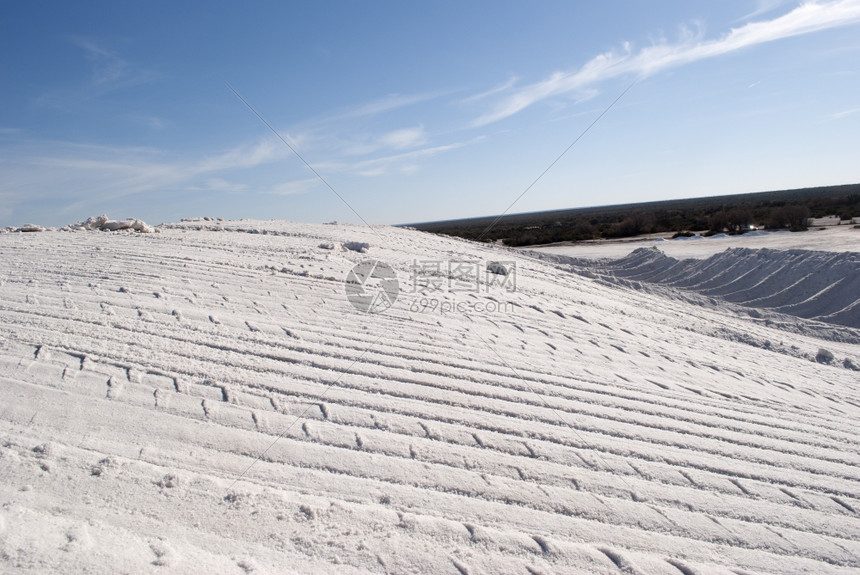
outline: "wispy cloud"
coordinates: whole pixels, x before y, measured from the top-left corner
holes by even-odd
[[[153,148],[100,146],[48,141],[20,142],[13,146],[5,146],[0,157],[0,196],[9,198],[8,209],[24,203],[47,202],[66,206],[67,211],[85,205],[97,205],[131,195],[180,189],[226,193],[248,192],[248,185],[234,181],[244,170],[280,160],[285,156],[282,144],[267,138],[254,145],[237,147],[228,151],[199,158],[181,158]]]
[[[830,116],[831,120],[836,120],[850,116],[860,112],[860,107],[856,107],[849,109],[845,110],[835,113]]]
[[[773,11],[787,3],[788,0],[758,0],[755,9],[749,13],[737,19],[736,21],[747,21],[751,19]]]
[[[456,149],[478,141],[483,138],[477,138],[469,142],[459,142],[423,148],[402,153],[388,155],[357,162],[351,165],[341,167],[365,176],[377,176],[385,174],[396,169],[402,173],[412,173],[419,168],[413,163],[420,159],[437,155],[441,153]]]
[[[202,187],[197,187],[196,189],[219,192],[236,193],[244,192],[248,190],[248,185],[232,182],[231,182],[223,178],[216,177],[207,179]]]
[[[411,173],[420,170],[417,160],[466,144],[439,142],[446,136],[428,133],[422,124],[402,126],[400,110],[412,106],[418,106],[451,94],[451,89],[430,92],[407,94],[390,94],[371,101],[343,107],[321,116],[305,120],[299,124],[280,130],[280,134],[315,168],[326,174],[336,172],[349,175],[380,175],[392,172]],[[412,164],[408,167],[402,162],[412,157]],[[292,154],[282,144],[283,152],[287,155]]]
[[[273,186],[267,188],[260,191],[262,194],[282,196],[307,193],[319,188],[322,184],[316,177],[302,179],[282,182]]]
[[[78,104],[118,90],[139,86],[156,80],[161,76],[155,72],[133,64],[102,43],[90,38],[72,37],[69,42],[81,50],[90,67],[89,76],[76,85],[53,89],[35,98],[35,105],[60,108]]]
[[[0,132],[9,136],[0,149],[0,198],[4,207],[0,215],[9,219],[24,206],[51,205],[55,217],[79,217],[81,212],[100,209],[106,204],[131,196],[166,193],[295,195],[314,191],[322,185],[314,176],[302,177],[304,168],[281,141],[271,135],[218,152],[204,154],[192,152],[177,153],[150,147],[123,147],[44,140],[28,140],[15,128]],[[307,130],[291,133],[283,132],[285,138],[305,155],[326,176],[336,173],[346,176],[378,176],[386,174],[409,174],[420,170],[422,160],[466,145],[472,142],[430,143],[431,138],[421,124],[365,134],[367,148],[360,153],[348,154],[348,148],[356,146],[356,138],[344,141],[341,135],[344,127],[355,124],[349,120],[340,123],[310,126]]]
[[[622,52],[612,51],[597,55],[576,71],[554,73],[544,80],[524,86],[505,96],[491,110],[474,121],[474,126],[481,126],[504,119],[548,98],[581,93],[606,80],[622,76],[647,76],[666,69],[726,54],[768,42],[860,22],[860,0],[838,0],[824,3],[806,2],[782,16],[769,20],[749,23],[731,30],[719,39],[704,40],[701,32],[683,31],[681,39],[675,43],[664,42],[634,51],[629,44],[624,44]]]
[[[518,80],[517,76],[513,76],[505,82],[486,91],[467,97],[462,101],[467,103],[481,100],[499,93],[507,91],[515,85]]]
[[[126,117],[135,124],[141,125],[154,131],[161,131],[168,127],[169,123],[165,119],[155,116],[147,115],[131,114]]]
[[[404,149],[424,144],[427,138],[422,125],[414,128],[406,128],[392,131],[385,134],[380,138],[381,143],[386,146],[397,149]]]
[[[338,120],[378,115],[398,109],[431,100],[439,97],[446,92],[435,91],[408,95],[398,94],[390,94],[375,100],[351,107],[334,114],[327,120]]]
[[[370,133],[359,131],[350,133],[344,129],[349,135],[345,137],[338,133],[337,135],[331,134],[323,141],[316,141],[316,148],[325,148],[331,153],[340,154],[351,157],[367,156],[379,153],[388,153],[392,150],[401,150],[424,145],[428,142],[428,137],[422,125],[414,127],[402,128],[379,133]]]
[[[266,137],[254,145],[250,146],[240,146],[223,153],[206,157],[191,168],[191,172],[198,174],[208,173],[223,170],[241,168],[249,168],[286,158],[290,153],[283,143],[272,137]]]

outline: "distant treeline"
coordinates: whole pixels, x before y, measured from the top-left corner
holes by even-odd
[[[602,238],[621,238],[650,233],[688,234],[692,231],[703,233],[743,233],[753,228],[803,230],[807,229],[809,219],[835,214],[845,220],[860,216],[860,184],[847,185],[653,202],[507,215],[490,227],[497,217],[486,217],[415,224],[409,226],[425,231],[483,241],[503,240],[509,246],[535,245],[566,241],[578,241]]]

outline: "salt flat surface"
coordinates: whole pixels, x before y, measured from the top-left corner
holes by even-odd
[[[40,573],[95,572],[156,573],[666,573],[856,573],[860,565],[860,371],[860,344],[824,337],[801,318],[767,322],[716,297],[695,299],[674,288],[661,291],[520,252],[395,228],[244,222],[183,222],[154,233],[81,231],[0,234],[0,571]],[[376,316],[358,311],[346,300],[344,280],[356,263],[370,256],[390,264],[402,288],[394,307]],[[517,287],[486,284],[495,277],[481,275],[477,289],[461,289],[444,261],[515,262]],[[414,280],[414,263],[436,261],[442,292]],[[370,245],[366,253],[341,249],[347,243]]]
[[[792,249],[804,249],[840,252],[860,252],[860,230],[850,225],[843,225],[794,233],[786,231],[772,232],[753,232],[738,236],[721,235],[708,238],[681,238],[673,240],[660,237],[653,237],[645,239],[584,242],[566,245],[536,246],[523,249],[573,257],[594,259],[603,258],[622,258],[639,248],[656,247],[669,256],[677,258],[706,258],[730,248],[740,247],[754,249],[768,248],[785,250]]]

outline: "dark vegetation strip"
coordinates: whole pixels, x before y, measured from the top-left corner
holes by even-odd
[[[807,229],[809,219],[835,214],[845,221],[860,216],[860,184],[845,185],[651,202],[506,215],[487,233],[483,234],[489,224],[495,220],[495,216],[413,224],[408,227],[428,232],[490,242],[501,240],[509,246],[537,245],[565,241],[579,241],[602,238],[619,238],[651,233],[685,234],[694,231],[706,233],[742,233],[752,226],[768,229],[787,229],[798,232]]]

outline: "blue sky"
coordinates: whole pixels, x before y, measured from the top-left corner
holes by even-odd
[[[813,3],[755,0],[472,2],[33,2],[0,2],[0,226],[34,223],[59,226],[105,212],[113,218],[139,217],[153,224],[201,215],[308,221],[360,221],[230,90],[231,85],[279,132],[368,223],[403,223],[501,213],[635,79],[627,94],[510,211],[516,212],[860,182],[860,0],[836,0]]]

